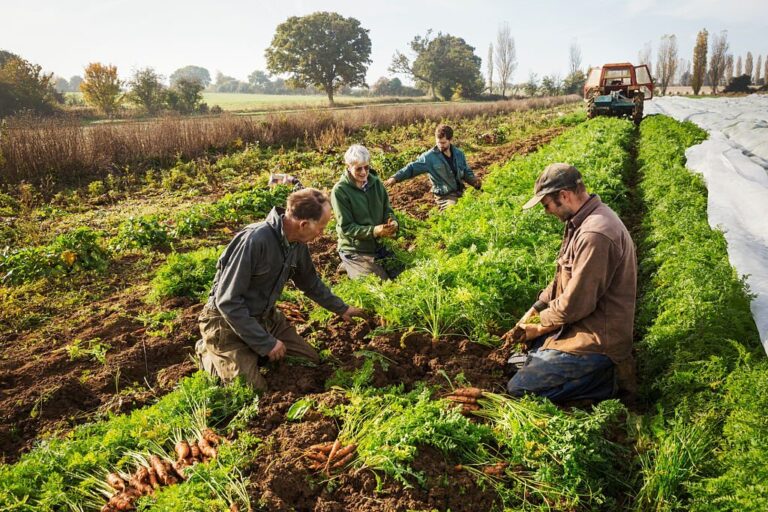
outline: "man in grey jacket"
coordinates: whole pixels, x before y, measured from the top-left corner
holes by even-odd
[[[294,192],[288,197],[286,210],[274,208],[264,222],[249,225],[234,237],[219,259],[211,293],[199,319],[199,323],[203,339],[198,342],[196,350],[206,371],[228,381],[240,376],[257,389],[266,389],[266,382],[259,370],[259,356],[277,361],[288,355],[306,358],[313,362],[320,361],[317,352],[296,331],[275,306],[288,278],[310,298],[323,307],[341,316],[346,321],[365,315],[360,308],[349,306],[331,292],[318,276],[306,244],[321,234],[332,216],[331,204],[325,194],[312,188]]]
[[[452,144],[453,130],[449,125],[439,125],[436,129],[435,136],[436,146],[420,155],[418,159],[410,163],[395,173],[392,177],[385,181],[385,185],[389,187],[397,183],[427,172],[432,183],[432,191],[439,209],[443,210],[456,203],[463,193],[465,182],[479,190],[481,185],[468,165],[463,151]]]

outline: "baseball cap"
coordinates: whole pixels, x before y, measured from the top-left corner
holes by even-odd
[[[522,209],[528,209],[533,207],[540,202],[542,198],[546,195],[563,189],[572,188],[583,182],[581,174],[574,166],[564,163],[554,163],[547,166],[536,181],[534,188],[534,196],[527,202],[523,205]]]

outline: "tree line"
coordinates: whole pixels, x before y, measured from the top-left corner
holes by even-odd
[[[768,75],[768,56],[757,55],[756,60],[749,50],[742,61],[742,56],[731,53],[727,30],[711,35],[705,28],[698,32],[690,61],[679,56],[677,37],[673,34],[666,34],[661,37],[658,49],[655,71],[657,84],[662,95],[666,94],[669,85],[677,84],[691,87],[697,96],[704,87],[709,87],[713,95],[719,92],[749,92],[752,86],[765,86]],[[647,42],[638,53],[639,64],[646,64],[652,69],[651,55],[652,51],[651,43]]]

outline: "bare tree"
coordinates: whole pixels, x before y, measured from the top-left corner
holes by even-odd
[[[505,22],[499,26],[497,34],[495,53],[495,65],[498,72],[502,96],[505,98],[506,88],[510,81],[517,66],[515,43],[514,39],[511,34],[509,23]]]
[[[645,43],[643,47],[638,53],[638,65],[643,65],[644,64],[648,66],[649,70],[653,69],[651,63],[652,44],[650,41]]]
[[[569,75],[573,75],[581,69],[582,53],[580,47],[575,39],[571,44],[569,50]]]
[[[697,35],[696,42],[693,53],[693,69],[691,83],[694,94],[698,95],[703,84],[707,66],[708,31],[706,29],[702,29]]]
[[[661,39],[657,57],[657,68],[656,75],[661,87],[661,95],[665,95],[668,87],[672,81],[675,74],[678,62],[678,50],[676,36],[673,34],[665,34]]]
[[[755,74],[754,83],[758,86],[761,79],[762,65],[762,55],[758,55],[757,60],[755,67]]]
[[[494,69],[493,54],[493,43],[490,43],[489,45],[487,57],[487,66],[488,84],[488,88],[489,94],[493,94],[493,73]]]
[[[729,44],[727,40],[727,31],[723,30],[718,34],[713,35],[710,44],[710,51],[709,74],[711,89],[713,94],[717,94],[718,87],[723,79],[725,69],[727,52],[729,48]]]
[[[724,81],[727,86],[733,78],[734,68],[734,59],[732,54],[728,54],[726,58],[725,68]]]
[[[684,58],[680,58],[678,64],[677,72],[678,70],[677,84],[684,86],[690,85],[691,71],[691,61]]]
[[[741,76],[743,74],[742,71],[743,66],[742,65],[742,57],[740,56],[739,55],[736,61],[735,74],[736,78],[737,77]]]
[[[751,52],[747,52],[744,69],[744,74],[748,75],[750,78],[750,82],[753,75],[753,57]]]

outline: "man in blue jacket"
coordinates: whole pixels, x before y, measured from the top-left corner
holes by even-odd
[[[463,151],[452,144],[453,130],[449,125],[439,125],[435,133],[436,146],[420,155],[418,159],[410,163],[398,171],[385,182],[386,187],[414,177],[427,172],[432,183],[432,190],[438,207],[442,210],[456,203],[463,193],[465,182],[479,190],[481,185],[468,165]]]

